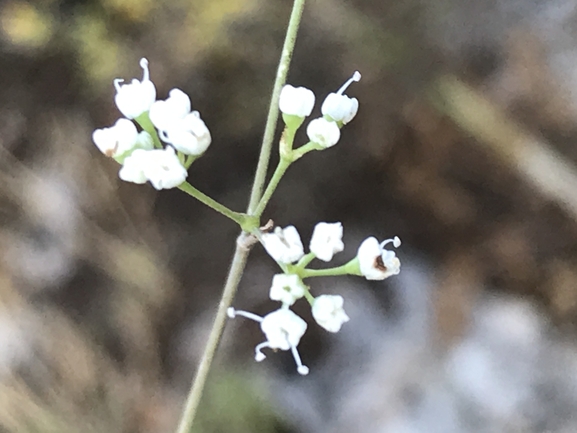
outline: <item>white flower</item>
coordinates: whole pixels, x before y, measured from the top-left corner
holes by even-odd
[[[351,98],[343,94],[347,87],[353,82],[357,82],[361,79],[361,75],[357,70],[350,79],[335,93],[330,93],[325,100],[321,108],[322,115],[330,117],[333,120],[345,124],[349,123],[355,116],[358,110],[358,100],[355,98]]]
[[[341,222],[333,223],[320,222],[315,226],[309,247],[310,251],[314,253],[317,258],[326,262],[332,260],[334,254],[343,251],[344,247],[344,243],[342,242],[343,230]]]
[[[147,180],[150,181],[154,188],[158,190],[174,188],[184,182],[187,176],[187,172],[176,155],[174,149],[170,146],[165,149],[146,150],[136,149],[124,162],[124,164],[119,173],[119,177],[123,180],[136,183],[143,183]]]
[[[261,239],[264,247],[272,258],[278,262],[285,264],[293,263],[299,260],[304,254],[304,248],[298,232],[294,226],[288,226],[282,230],[280,227],[276,227],[273,233],[266,233],[262,234]]]
[[[129,119],[132,119],[149,110],[156,98],[156,88],[149,78],[148,59],[142,58],[139,63],[143,70],[143,77],[142,82],[134,78],[130,84],[120,84],[125,80],[121,79],[114,79],[114,85],[117,91],[115,98],[116,105],[123,115]]]
[[[111,127],[107,128],[97,129],[93,132],[92,139],[101,152],[107,156],[110,157],[118,156],[130,151],[135,147],[138,137],[138,132],[133,122],[125,118],[121,118]]]
[[[300,87],[296,88],[290,85],[285,85],[281,91],[279,101],[279,108],[281,112],[288,115],[292,115],[300,117],[305,117],[310,115],[314,106],[315,100],[315,95],[311,90],[304,87]]]
[[[350,319],[345,312],[343,308],[344,301],[342,296],[334,295],[322,295],[314,299],[315,300],[312,307],[312,314],[315,320],[319,325],[327,330],[327,331],[335,333],[341,329],[342,324],[349,321]]]
[[[360,271],[367,280],[382,280],[391,276],[399,274],[401,265],[399,260],[393,251],[387,250],[384,247],[391,242],[396,249],[402,244],[398,236],[392,239],[388,239],[379,244],[378,240],[374,237],[370,237],[363,241],[358,250],[357,259],[358,257]]]
[[[309,140],[320,145],[324,148],[328,148],[334,146],[340,138],[340,130],[336,122],[322,118],[317,118],[310,122],[307,127],[307,133]]]
[[[165,131],[171,128],[174,124],[183,119],[191,112],[191,104],[190,97],[180,89],[176,88],[169,91],[169,97],[165,100],[159,100],[153,103],[150,109],[149,116],[151,121],[158,130]]]
[[[119,172],[120,179],[129,182],[140,184],[145,183],[148,179],[144,172],[145,166],[150,163],[150,158],[147,156],[149,151],[136,149],[130,156],[125,159],[122,167]]]
[[[150,109],[149,117],[154,126],[159,130],[160,138],[173,146],[182,153],[189,155],[200,155],[205,152],[211,143],[211,137],[210,132],[202,119],[198,111],[191,111],[191,105],[190,98],[182,90],[174,88],[169,93],[169,98],[163,101],[161,100],[155,102]]]
[[[237,310],[231,307],[227,311],[228,316],[233,318],[237,315],[243,316],[260,323],[260,327],[268,340],[257,345],[255,349],[255,360],[259,362],[263,361],[266,357],[261,349],[267,348],[285,350],[290,350],[294,358],[297,365],[297,371],[302,375],[306,375],[309,371],[308,367],[303,365],[298,352],[297,347],[307,328],[306,322],[292,311],[287,308],[282,308],[272,312],[263,317],[254,314],[249,312]]]
[[[182,153],[189,155],[200,155],[204,153],[211,143],[211,137],[210,132],[201,118],[198,111],[194,111],[175,124],[172,128],[165,131],[160,131],[160,138],[165,142],[169,143]]]
[[[270,289],[270,299],[281,302],[285,305],[293,305],[295,301],[303,297],[307,289],[301,279],[296,274],[276,274],[273,278],[272,285]]]

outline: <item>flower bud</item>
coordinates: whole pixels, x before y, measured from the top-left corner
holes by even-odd
[[[328,331],[335,333],[341,329],[343,323],[348,322],[350,319],[343,309],[344,300],[340,295],[322,295],[314,299],[315,300],[312,307],[312,315],[317,323]]]
[[[283,114],[301,117],[306,117],[310,115],[314,106],[315,100],[315,95],[311,90],[304,87],[300,87],[296,88],[290,85],[285,85],[280,92],[279,105],[280,110]]]
[[[328,148],[334,146],[340,138],[340,130],[336,122],[328,120],[324,118],[317,118],[310,122],[307,127],[307,133],[309,140],[324,148]]]

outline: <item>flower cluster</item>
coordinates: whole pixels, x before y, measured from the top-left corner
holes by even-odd
[[[173,188],[183,183],[187,177],[187,169],[194,160],[205,152],[211,143],[211,135],[198,111],[192,111],[190,98],[180,89],[172,89],[167,100],[156,100],[156,89],[149,77],[148,61],[143,58],[140,62],[143,72],[142,80],[133,79],[131,83],[123,83],[122,79],[113,80],[116,91],[115,101],[118,108],[123,115],[112,127],[95,130],[92,137],[95,144],[106,156],[113,158],[122,165],[118,176],[123,180],[140,184],[149,181],[157,190]],[[137,124],[142,129],[138,133]]]
[[[297,371],[304,376],[310,371],[302,362],[297,347],[307,328],[307,323],[290,309],[295,302],[303,297],[309,302],[314,320],[327,331],[335,333],[341,329],[342,325],[350,320],[344,309],[344,299],[338,295],[322,295],[314,297],[303,280],[314,276],[353,275],[363,276],[368,280],[383,280],[400,272],[400,262],[395,253],[385,248],[389,243],[398,248],[401,242],[398,237],[380,242],[374,237],[370,237],[363,241],[358,249],[357,256],[342,266],[326,269],[312,269],[306,268],[315,258],[329,263],[334,255],[344,250],[343,229],[341,222],[332,223],[320,222],[315,226],[309,246],[310,253],[306,254],[299,234],[295,226],[277,227],[271,232],[260,234],[260,241],[270,256],[277,262],[283,273],[274,275],[269,293],[270,300],[281,302],[280,308],[262,317],[249,312],[228,308],[228,315],[232,318],[238,315],[257,321],[266,337],[266,341],[255,347],[255,360],[259,362],[265,359],[262,349],[267,348],[291,351],[297,365]]]
[[[357,70],[350,79],[337,91],[328,95],[321,106],[322,117],[311,120],[307,127],[307,134],[310,141],[322,148],[328,148],[333,146],[340,140],[340,128],[351,121],[356,116],[358,109],[358,99],[345,96],[344,92],[352,82],[357,82],[361,79],[361,75]],[[300,126],[306,117],[310,115],[315,103],[315,95],[311,90],[303,87],[294,87],[290,85],[285,85],[280,93],[279,107],[286,125],[296,127]]]
[[[279,107],[286,126],[280,140],[279,163],[256,207],[249,213],[235,212],[202,193],[186,182],[187,170],[195,159],[201,156],[211,144],[211,135],[198,111],[192,111],[190,98],[180,89],[171,89],[166,100],[156,100],[156,87],[149,78],[148,61],[142,58],[140,64],[144,72],[142,80],[134,79],[128,84],[117,78],[114,82],[116,90],[115,102],[123,116],[112,127],[94,130],[92,139],[103,154],[114,159],[122,165],[118,176],[123,180],[139,184],[149,182],[158,190],[177,187],[239,224],[252,245],[259,241],[283,271],[273,276],[268,298],[280,303],[280,307],[263,317],[230,307],[227,311],[229,317],[243,316],[259,323],[266,340],[255,347],[255,359],[259,362],[265,359],[264,349],[291,351],[300,374],[306,375],[310,371],[302,362],[297,348],[309,325],[290,308],[302,297],[308,302],[315,322],[329,332],[336,333],[350,320],[344,309],[344,300],[342,296],[327,294],[313,295],[305,279],[326,276],[351,275],[364,277],[368,280],[383,280],[400,272],[400,262],[394,251],[385,249],[389,244],[398,249],[401,240],[397,237],[380,242],[373,236],[362,241],[355,257],[345,264],[330,268],[314,269],[307,266],[316,259],[327,263],[344,250],[342,223],[319,222],[314,228],[307,252],[295,226],[260,228],[260,220],[269,200],[289,166],[310,151],[326,149],[335,145],[340,139],[340,130],[356,116],[359,104],[357,99],[343,94],[349,85],[360,80],[361,76],[357,71],[338,91],[328,94],[321,106],[322,117],[311,120],[305,128],[310,142],[294,149],[293,143],[298,129],[312,112],[315,102],[315,94],[307,88],[285,85],[280,92]]]

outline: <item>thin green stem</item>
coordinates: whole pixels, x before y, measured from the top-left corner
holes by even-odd
[[[255,210],[261,198],[263,189],[265,183],[268,166],[277,123],[279,114],[278,103],[281,89],[285,83],[296,40],[297,34],[305,3],[305,0],[295,0],[293,6],[276,76],[270,103],[267,118],[262,144],[252,189],[247,214],[255,215]]]
[[[281,179],[290,165],[292,163],[288,160],[281,158],[266,189],[259,202],[258,205],[254,211],[255,215],[260,217],[264,211],[269,201],[277,187]]]
[[[315,298],[314,297],[310,292],[308,289],[307,289],[304,294],[304,296],[310,305],[313,306]]]
[[[320,150],[324,148],[316,143],[312,142],[309,142],[296,149],[292,151],[291,157],[293,162],[299,159],[307,153],[308,153],[314,150]]]
[[[233,211],[227,207],[223,205],[211,198],[194,187],[187,182],[185,182],[178,187],[178,188],[211,208],[232,220],[238,224],[242,227],[246,222],[246,215]]]
[[[245,246],[240,242],[246,234],[241,232],[231,264],[216,315],[196,374],[191,386],[176,433],[190,433],[210,370],[217,349],[225,326],[227,317],[226,312],[233,301],[248,258],[249,252]],[[261,198],[265,182],[278,116],[278,101],[281,89],[285,82],[296,39],[298,29],[304,8],[305,0],[295,0],[286,35],[274,85],[262,144],[247,211],[248,216],[256,216],[255,210]]]
[[[227,310],[232,303],[239,283],[248,259],[249,251],[237,244],[219,305],[201,360],[186,401],[179,425],[175,433],[190,433],[203,392],[206,381],[227,320]]]
[[[303,269],[313,260],[317,257],[316,256],[314,252],[310,252],[309,253],[302,257],[299,261],[295,266],[296,268]]]
[[[304,278],[315,277],[328,276],[351,275],[361,275],[356,272],[356,267],[352,264],[355,260],[338,267],[323,269],[304,269],[299,272],[299,276],[304,279]]]
[[[163,146],[159,138],[156,130],[149,117],[148,112],[144,112],[138,117],[134,120],[142,127],[144,131],[148,132],[151,136],[153,140],[154,147],[158,149],[163,149]]]

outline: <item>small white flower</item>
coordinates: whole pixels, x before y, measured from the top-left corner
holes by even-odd
[[[183,153],[189,155],[200,155],[204,153],[211,143],[211,137],[210,132],[202,119],[198,111],[191,111],[191,105],[190,98],[182,90],[174,88],[169,93],[169,98],[163,101],[161,100],[155,102],[150,109],[149,117],[154,126],[159,130],[159,135],[162,140],[170,144]]]
[[[120,179],[129,182],[140,184],[146,183],[148,179],[145,174],[144,169],[150,163],[150,159],[148,156],[149,151],[136,149],[130,156],[125,159],[122,167],[119,172]]]
[[[132,119],[149,110],[156,98],[156,88],[149,78],[148,59],[142,58],[139,63],[143,70],[143,77],[142,82],[134,78],[130,84],[120,84],[125,80],[121,79],[114,79],[114,85],[117,91],[115,98],[116,105],[123,115],[129,119]]]
[[[294,226],[288,226],[282,230],[280,227],[276,227],[273,233],[266,233],[262,234],[261,239],[264,247],[272,258],[278,262],[285,264],[293,263],[299,260],[304,254],[304,248],[298,232]]]
[[[314,106],[315,100],[315,95],[310,89],[303,87],[296,88],[290,85],[285,85],[281,90],[279,102],[279,108],[281,112],[288,115],[292,115],[300,117],[305,117],[310,115]]]
[[[334,121],[323,118],[317,118],[310,122],[307,127],[307,133],[309,140],[320,145],[324,148],[328,148],[333,146],[340,140],[340,130],[336,122]]]
[[[136,183],[145,183],[148,179],[156,190],[173,188],[184,182],[187,176],[187,172],[176,155],[174,149],[170,146],[165,149],[145,150],[137,149],[126,159],[119,173],[119,177],[123,180]]]
[[[359,247],[357,256],[361,273],[368,280],[382,280],[391,276],[399,274],[401,265],[399,260],[394,252],[383,248],[391,242],[396,249],[402,244],[398,237],[391,239],[387,239],[379,244],[378,240],[374,237],[368,237]]]
[[[136,145],[138,137],[138,133],[136,127],[133,122],[125,118],[121,118],[111,127],[107,128],[97,129],[93,132],[92,139],[102,153],[109,157],[116,157],[132,150]]]
[[[326,262],[330,261],[336,253],[343,251],[344,247],[344,243],[342,242],[343,230],[341,222],[333,223],[320,222],[315,226],[309,247],[310,251],[314,253],[317,258]]]
[[[173,146],[182,153],[189,155],[202,155],[207,149],[211,143],[211,137],[210,132],[201,118],[198,111],[194,111],[169,129],[165,131],[160,131],[160,138]]]
[[[228,316],[233,318],[237,315],[243,316],[260,323],[260,327],[268,340],[257,345],[255,349],[255,359],[258,363],[262,361],[267,357],[261,350],[267,348],[285,350],[290,350],[294,358],[297,365],[297,371],[302,375],[306,375],[309,371],[308,367],[303,365],[298,352],[297,347],[307,328],[306,322],[288,308],[282,308],[272,312],[263,317],[254,314],[249,312],[237,310],[231,307],[227,311]]]
[[[358,100],[355,98],[351,98],[343,94],[347,87],[353,82],[357,82],[361,79],[361,75],[357,70],[350,79],[335,93],[330,93],[325,100],[321,108],[322,115],[330,117],[333,120],[345,124],[349,123],[355,116],[358,110]]]
[[[281,302],[285,305],[289,306],[294,304],[295,301],[303,297],[307,289],[301,279],[296,274],[276,274],[273,278],[272,285],[270,289],[270,299]]]
[[[191,112],[191,103],[190,99],[186,93],[179,89],[176,88],[169,91],[169,97],[165,100],[158,100],[151,105],[149,116],[151,121],[156,128],[161,131],[166,131],[183,119]]]
[[[350,320],[343,308],[344,301],[341,295],[322,295],[314,299],[315,300],[312,307],[312,315],[317,323],[328,331],[335,333],[341,329],[342,324]]]

